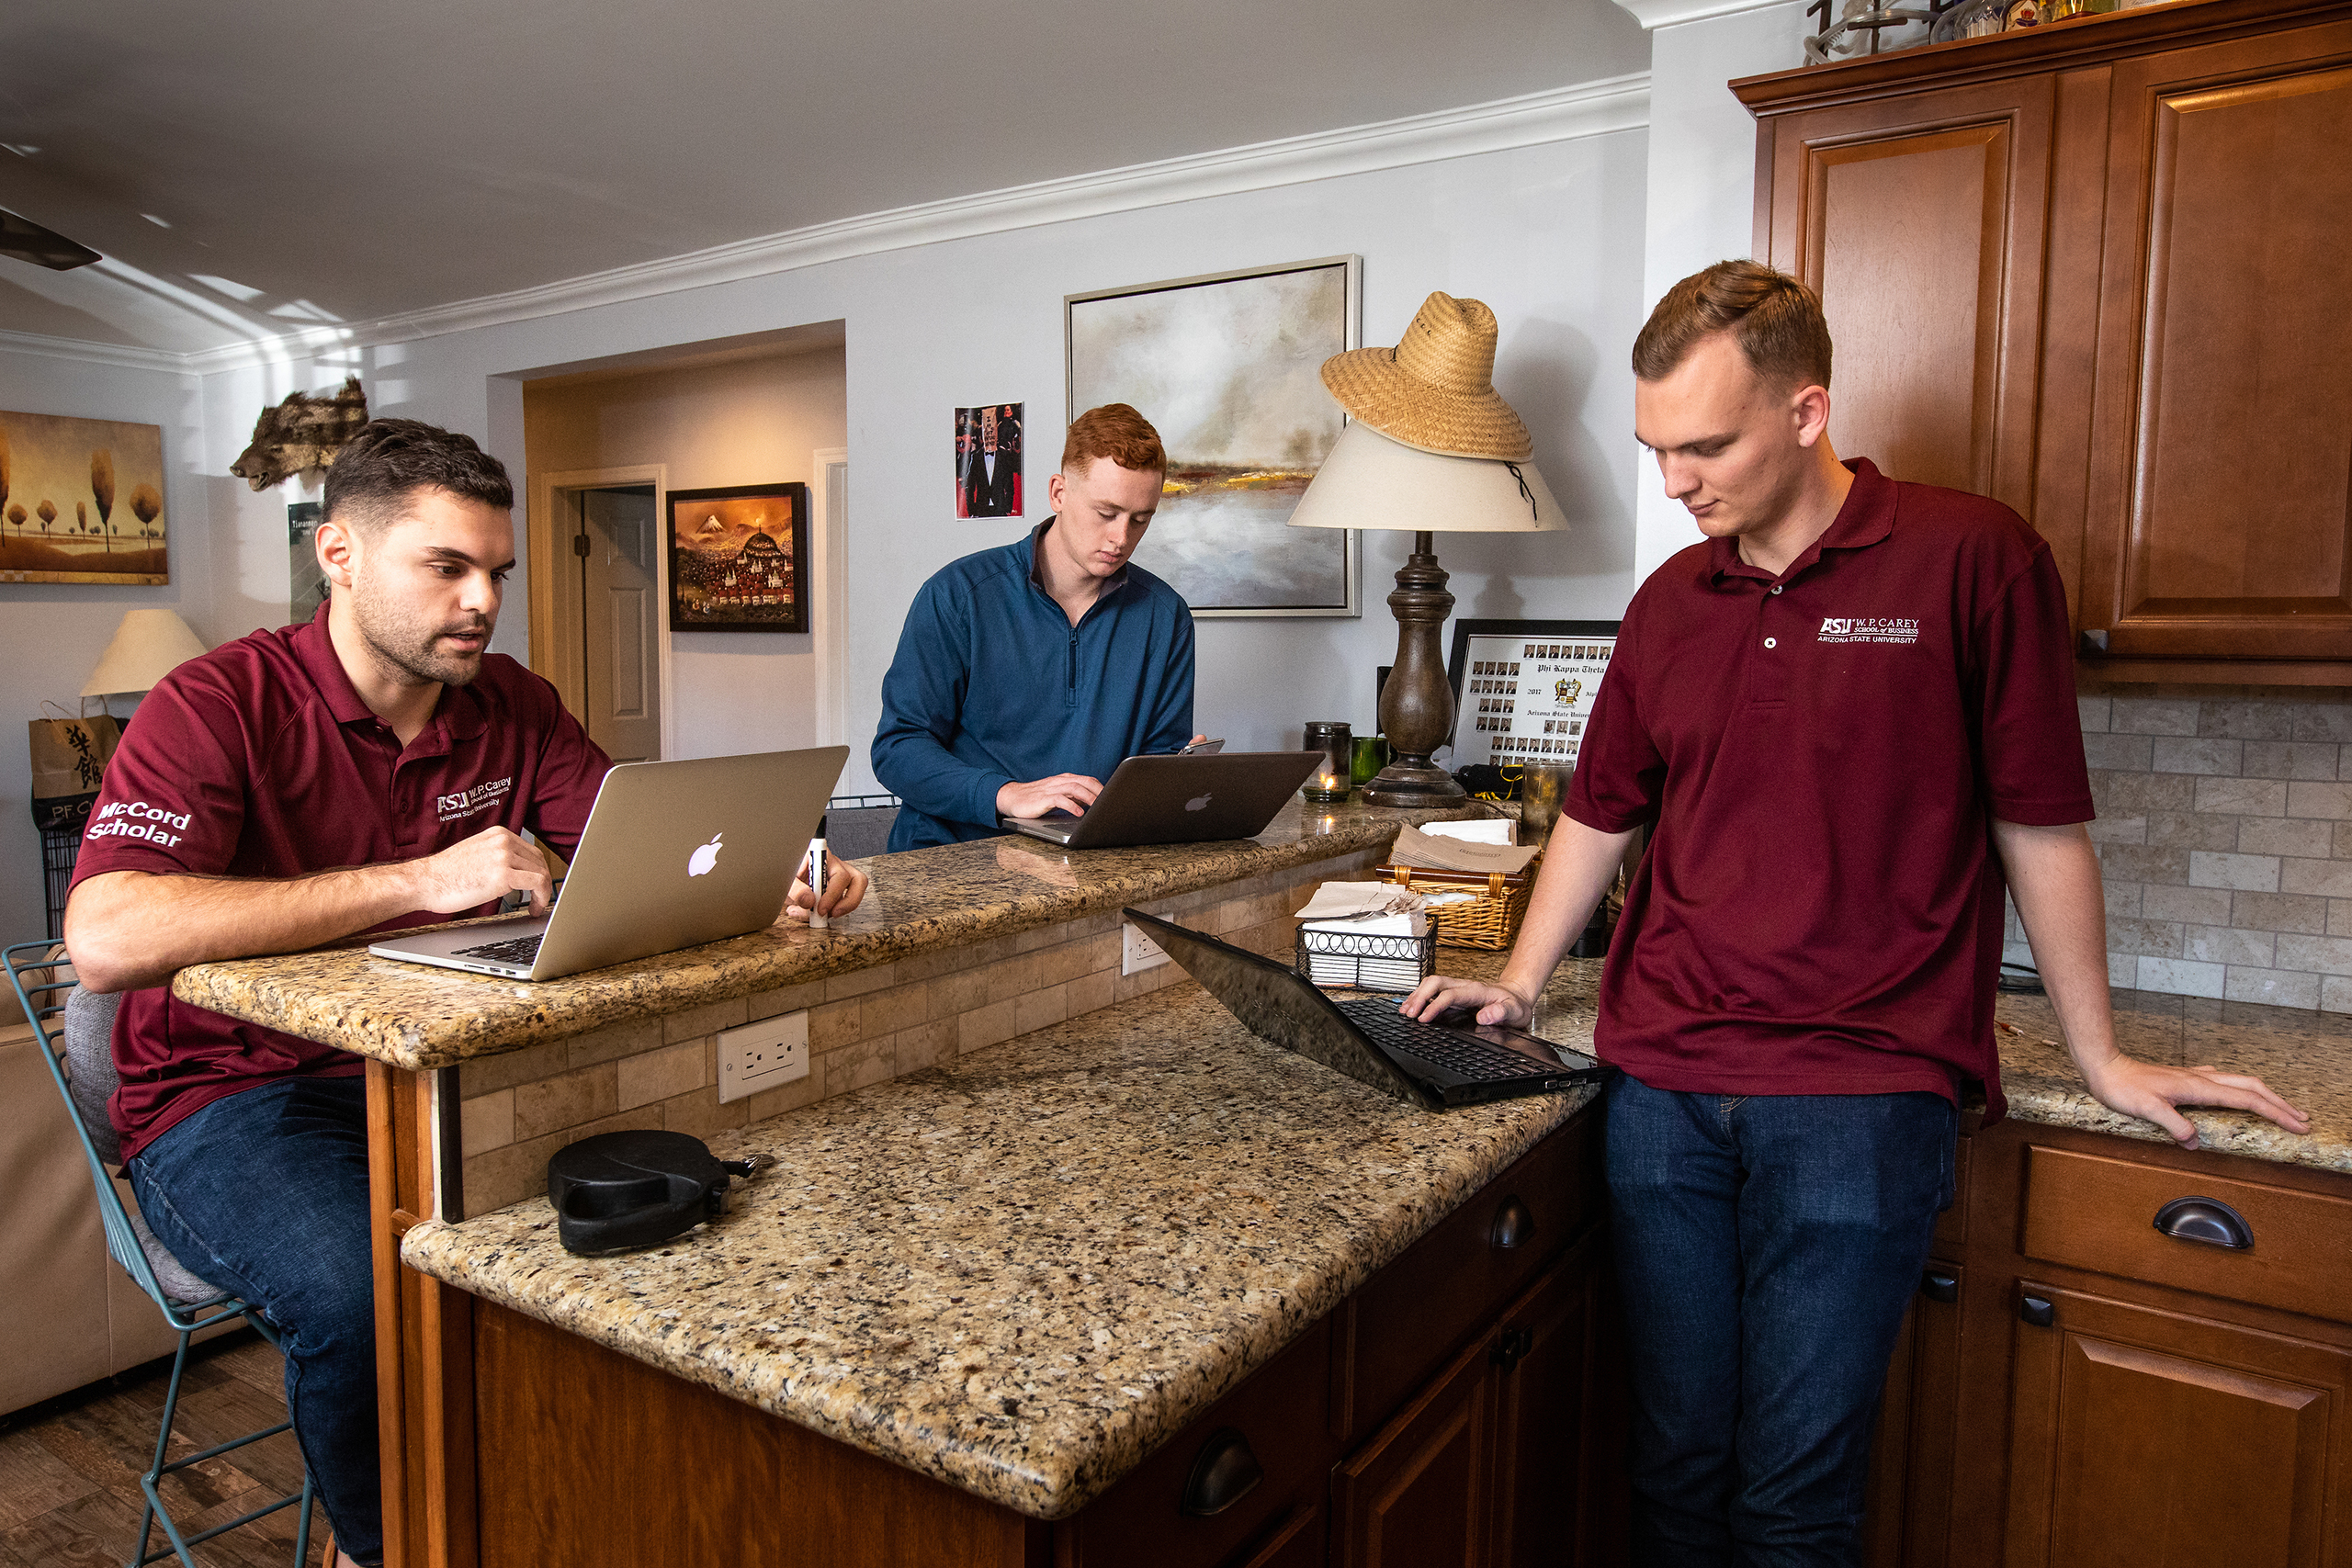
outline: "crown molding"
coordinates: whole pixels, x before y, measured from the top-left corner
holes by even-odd
[[[1614,0],[1619,6],[1634,17],[1645,29],[1654,30],[1659,28],[1771,8],[1788,0]]]
[[[189,355],[167,350],[65,338],[0,329],[0,351],[124,367],[192,373]]]
[[[309,357],[323,348],[355,349],[518,322],[897,250],[1136,209],[1642,129],[1649,122],[1649,75],[1640,73],[1477,105],[1040,183],[870,214],[524,289],[330,328],[319,328],[164,358],[175,368],[205,373]]]

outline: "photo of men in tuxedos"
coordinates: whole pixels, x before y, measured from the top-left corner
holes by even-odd
[[[1022,403],[1009,403],[956,410],[957,461],[957,515],[961,517],[1018,517],[1023,515],[1022,467]]]

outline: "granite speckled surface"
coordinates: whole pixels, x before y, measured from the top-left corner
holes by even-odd
[[[652,1253],[591,1260],[562,1252],[544,1198],[458,1224],[424,1223],[405,1238],[404,1261],[484,1297],[1036,1517],[1065,1517],[1084,1505],[1590,1100],[1590,1089],[1439,1113],[1421,1112],[1253,1038],[1215,1002],[1188,986],[713,1139],[718,1153],[773,1156],[721,1218]],[[1589,1036],[1592,965],[1570,964],[1553,984],[1538,1029],[1561,1041]]]
[[[1189,892],[1388,843],[1400,824],[1483,814],[1481,807],[1416,812],[1349,805],[1335,807],[1288,806],[1256,840],[1072,852],[1016,836],[877,857],[865,863],[874,881],[862,908],[820,933],[792,925],[532,986],[367,955],[363,943],[288,956],[193,965],[175,976],[173,990],[182,1000],[413,1070],[428,1070],[579,1033],[622,1018],[671,1012]]]

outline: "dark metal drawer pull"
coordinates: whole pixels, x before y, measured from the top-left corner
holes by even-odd
[[[1497,1211],[1490,1231],[1490,1245],[1498,1249],[1514,1249],[1524,1245],[1535,1232],[1535,1221],[1532,1213],[1520,1198],[1514,1195],[1506,1199]]]
[[[2049,1300],[2027,1294],[2020,1301],[2019,1314],[2022,1320],[2030,1325],[2047,1328],[2054,1325],[2055,1314],[2053,1304]]]
[[[1941,1303],[1952,1303],[1958,1302],[1960,1284],[1958,1277],[1952,1273],[1938,1270],[1930,1270],[1923,1274],[1919,1291],[1930,1300]]]
[[[1230,1427],[1218,1429],[1204,1442],[1191,1470],[1180,1505],[1182,1514],[1195,1517],[1213,1517],[1234,1506],[1261,1483],[1264,1472],[1243,1433]]]
[[[2252,1249],[2254,1243],[2251,1228],[2245,1217],[2231,1206],[2215,1199],[2190,1195],[2169,1201],[2157,1211],[2153,1223],[2157,1231],[2172,1238],[2237,1250]]]

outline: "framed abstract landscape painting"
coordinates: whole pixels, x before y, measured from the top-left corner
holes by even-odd
[[[156,425],[0,411],[0,581],[130,585],[162,585],[169,581],[161,426]]]

